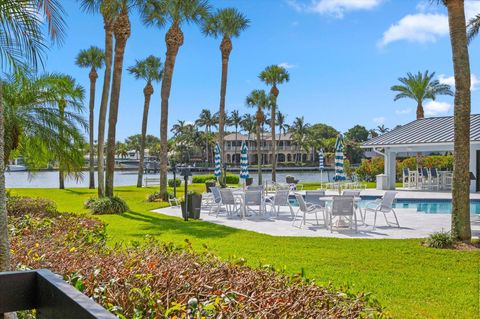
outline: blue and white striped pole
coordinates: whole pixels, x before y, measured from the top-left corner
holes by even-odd
[[[335,175],[334,180],[338,182],[339,181],[343,181],[346,179],[345,174],[343,169],[344,165],[344,160],[343,147],[344,149],[343,141],[343,137],[340,133],[336,141],[335,148]]]
[[[319,158],[319,169],[321,173],[321,177],[320,182],[323,182],[323,178],[324,162],[324,154],[323,149],[320,149],[319,154],[318,152]]]
[[[222,176],[221,167],[221,157],[220,153],[221,153],[218,143],[216,143],[215,146],[215,161],[214,174],[217,179]]]
[[[248,165],[248,148],[245,142],[242,142],[241,150],[240,155],[240,177],[243,181],[244,187],[246,183],[246,179],[249,178]]]

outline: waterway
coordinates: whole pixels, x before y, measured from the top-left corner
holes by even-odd
[[[6,172],[6,188],[58,188],[58,171],[44,171],[34,173],[24,172]],[[310,182],[331,181],[334,173],[332,171],[320,173],[319,171],[297,171],[293,172],[277,172],[277,182],[285,182],[286,176],[290,175],[301,181]],[[136,185],[137,177],[136,171],[116,171],[114,177],[114,186],[127,186]],[[65,183],[66,188],[81,187],[88,187],[88,172],[84,172],[82,179],[77,180],[67,177]],[[271,182],[271,173],[267,172],[262,175],[265,182]],[[255,184],[258,177],[256,173],[251,173],[250,175],[254,180]],[[147,177],[158,177],[158,174],[148,174]],[[173,178],[172,173],[168,173],[168,178]],[[193,173],[199,175],[203,173]],[[97,173],[94,177],[97,178]]]

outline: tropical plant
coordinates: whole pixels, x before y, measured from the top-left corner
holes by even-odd
[[[104,24],[105,38],[105,69],[99,113],[98,125],[97,164],[98,186],[98,196],[102,198],[105,194],[105,171],[104,167],[105,135],[106,119],[108,103],[110,91],[112,72],[113,48],[113,31],[115,20],[119,13],[118,11],[117,0],[81,0],[81,7],[86,11],[92,13],[100,13],[102,16]]]
[[[144,96],[144,103],[142,125],[140,154],[137,183],[137,187],[142,187],[143,174],[144,170],[144,163],[145,143],[148,120],[148,115],[151,97],[154,92],[152,82],[160,82],[163,74],[163,67],[160,58],[150,55],[145,60],[136,61],[135,65],[127,69],[136,79],[141,79],[147,82],[143,90]]]
[[[128,157],[128,153],[129,149],[126,143],[118,142],[117,141],[115,148],[115,152],[117,156],[121,158],[125,158]]]
[[[206,0],[150,0],[145,2],[144,7],[141,11],[144,23],[148,25],[153,25],[162,29],[169,22],[170,26],[165,36],[166,48],[166,56],[161,91],[161,123],[160,131],[161,145],[160,168],[160,192],[167,200],[167,175],[168,153],[168,101],[169,99],[175,62],[178,52],[184,41],[184,36],[180,27],[185,23],[189,23],[200,24],[207,18],[210,8]]]
[[[248,107],[257,108],[255,117],[256,129],[256,135],[257,141],[256,145],[257,155],[258,177],[258,184],[262,186],[262,163],[261,140],[261,124],[264,120],[265,116],[264,111],[268,105],[268,100],[267,95],[264,90],[254,90],[246,97],[246,104]]]
[[[295,157],[296,162],[300,157],[300,162],[303,162],[302,150],[309,152],[308,145],[308,137],[310,133],[309,129],[311,124],[306,123],[304,117],[297,117],[294,121],[290,127],[289,131],[292,135],[292,138],[297,147],[297,153]]]
[[[63,17],[64,13],[60,0],[29,0],[25,1],[11,0],[2,0],[0,4],[0,34],[0,65],[3,71],[28,67],[35,69],[42,60],[46,43],[46,38],[42,31],[42,25],[47,21],[47,29],[51,39],[61,43],[64,35],[65,25]],[[0,272],[10,270],[10,250],[8,237],[7,214],[6,209],[5,172],[4,135],[5,129],[3,116],[0,116]],[[5,113],[3,102],[0,97],[0,115]],[[0,80],[0,92],[2,91]]]
[[[383,124],[378,126],[377,127],[377,131],[381,134],[383,134],[389,131],[389,128],[385,127],[385,125]]]
[[[238,134],[240,125],[241,125],[242,120],[242,116],[240,114],[238,110],[233,110],[227,120],[227,124],[234,127],[235,129],[235,139],[234,156],[235,162],[240,159],[237,155],[237,154]]]
[[[250,135],[256,131],[256,121],[255,116],[254,116],[250,114],[245,114],[242,118],[241,125],[242,129],[246,132],[247,132],[247,140],[250,141]]]
[[[276,116],[276,125],[277,125],[279,130],[279,134],[281,134],[285,135],[289,128],[289,126],[286,122],[286,115],[285,115],[279,111],[277,111]]]
[[[210,152],[209,147],[209,136],[211,132],[212,127],[216,127],[217,125],[217,121],[214,114],[213,116],[210,111],[211,110],[206,109],[202,109],[202,110],[199,117],[195,122],[195,124],[199,127],[205,127],[206,151],[205,149],[206,155],[206,162],[210,164],[209,157]]]
[[[470,88],[471,86],[471,78],[467,40],[465,16],[464,1],[452,0],[442,0],[443,4],[447,7],[453,63],[455,83],[454,114],[454,163],[452,195],[452,224],[451,233],[453,238],[464,241],[471,239],[470,211],[470,176],[469,172],[470,146],[470,128],[471,96]]]
[[[415,100],[417,103],[416,115],[418,119],[424,118],[423,102],[428,99],[435,100],[438,95],[448,95],[452,96],[453,94],[448,84],[441,84],[438,80],[434,79],[435,75],[435,71],[430,74],[428,70],[423,73],[419,72],[417,74],[407,73],[407,77],[401,77],[398,79],[401,84],[392,86],[390,90],[398,92],[394,98],[394,101],[404,98],[409,98]]]
[[[89,189],[95,189],[94,172],[94,107],[95,101],[96,81],[98,77],[97,70],[98,69],[103,67],[105,60],[105,55],[102,49],[92,46],[88,49],[80,51],[76,58],[76,65],[82,68],[89,68],[90,70],[89,74],[90,84],[89,109],[89,146],[90,144],[89,153]]]
[[[52,104],[59,108],[60,121],[63,123],[65,122],[67,108],[71,108],[78,113],[83,111],[84,89],[70,76],[62,74],[48,74],[45,76],[41,77],[37,80],[42,88],[47,91],[51,98]],[[65,174],[76,173],[78,177],[83,166],[83,154],[80,148],[75,147],[77,150],[71,154],[77,154],[77,158],[73,158],[69,156],[65,158],[64,152],[54,153],[55,158],[58,162],[59,174],[59,188],[64,189],[64,184]],[[60,140],[68,139],[69,137],[65,136],[63,124],[58,130],[58,136]],[[83,143],[83,138],[74,141],[76,145],[81,145],[78,143]]]
[[[222,163],[225,159],[224,142],[224,134],[226,114],[225,111],[225,104],[229,58],[233,47],[232,44],[232,37],[239,37],[241,32],[245,30],[249,25],[249,20],[235,8],[222,8],[224,9],[219,9],[206,20],[203,26],[203,33],[214,38],[223,37],[220,46],[222,65],[219,111],[219,137],[218,137],[221,153]]]
[[[277,161],[276,150],[276,139],[275,128],[276,124],[275,119],[277,103],[277,99],[279,94],[278,85],[289,81],[289,74],[285,68],[281,66],[277,65],[272,65],[265,68],[265,70],[260,73],[259,78],[265,83],[271,87],[270,93],[271,99],[270,108],[271,106],[271,114],[273,114],[270,125],[271,129],[272,143],[272,151],[273,155],[272,162],[272,181],[276,183],[276,165]]]

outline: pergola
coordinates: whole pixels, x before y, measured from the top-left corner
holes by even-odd
[[[454,131],[453,116],[447,116],[445,117],[435,117],[419,119],[398,127],[384,134],[364,142],[361,147],[367,149],[371,149],[385,158],[385,173],[387,176],[387,189],[395,189],[396,161],[397,156],[404,156],[409,153],[413,154],[421,152],[453,152]],[[479,171],[480,173],[480,114],[471,115],[470,126],[471,131],[470,138],[470,170],[476,178]],[[471,180],[470,191],[475,192],[480,189],[479,179]]]

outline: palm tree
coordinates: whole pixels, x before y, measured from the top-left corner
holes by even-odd
[[[165,37],[166,47],[166,56],[161,91],[161,126],[160,131],[161,145],[160,168],[160,192],[163,198],[167,198],[167,174],[168,152],[168,103],[172,82],[173,73],[177,54],[184,41],[184,36],[180,27],[184,23],[191,23],[200,24],[209,15],[209,6],[206,0],[151,0],[146,2],[143,10],[141,10],[144,22],[148,25],[154,25],[158,27],[163,28],[168,21],[170,25]]]
[[[467,43],[466,25],[465,18],[464,1],[443,0],[443,3],[447,6],[453,62],[455,82],[454,115],[454,163],[452,197],[452,229],[451,231],[453,238],[464,241],[471,240],[470,209],[470,178],[469,174],[470,142],[470,127],[471,95],[470,89],[471,85],[469,58]]]
[[[81,0],[81,6],[85,11],[93,13],[100,13],[102,16],[104,24],[105,36],[105,68],[103,85],[99,113],[98,128],[97,161],[98,189],[98,196],[102,198],[105,194],[105,182],[104,159],[104,154],[105,132],[107,109],[110,91],[113,53],[113,29],[116,17],[118,16],[118,9],[116,5],[116,0]]]
[[[43,87],[48,92],[52,99],[53,104],[57,106],[59,110],[60,122],[65,123],[65,112],[67,108],[72,108],[77,112],[81,112],[83,108],[84,90],[71,76],[60,74],[50,74],[43,77],[38,80]],[[65,186],[64,184],[65,174],[71,172],[72,164],[69,158],[64,158],[61,153],[57,157],[59,168],[59,188],[63,190]],[[60,127],[58,134],[60,140],[66,139],[63,127]],[[83,165],[83,154],[79,153],[82,155],[81,160]],[[74,170],[77,167],[73,167]],[[80,167],[81,170],[82,165]]]
[[[238,137],[239,127],[241,123],[242,119],[238,110],[233,110],[228,118],[228,122],[227,120],[229,126],[233,126],[235,129],[235,145],[234,152],[235,164],[237,160],[237,149]]]
[[[256,121],[255,116],[254,116],[250,114],[245,114],[242,118],[241,125],[242,129],[247,132],[248,136],[247,137],[248,141],[250,141],[250,135],[254,132],[256,131]]]
[[[216,121],[215,115],[211,114],[210,110],[206,109],[202,109],[199,118],[195,121],[195,125],[199,127],[205,127],[206,149],[206,159],[207,165],[209,162],[209,137],[211,132],[211,128],[217,126]]]
[[[288,129],[289,129],[289,125],[285,123],[286,116],[282,113],[279,111],[277,111],[276,118],[276,125],[277,125],[279,130],[279,134],[281,134],[285,135]]]
[[[248,28],[249,24],[249,20],[235,8],[226,8],[222,9],[218,9],[216,13],[210,16],[205,22],[203,29],[204,34],[215,38],[222,37],[220,47],[222,62],[222,69],[220,95],[219,116],[219,140],[222,162],[225,160],[224,143],[224,131],[226,114],[225,111],[225,103],[227,83],[228,69],[229,58],[233,47],[232,44],[232,37],[239,37],[241,32]]]
[[[310,124],[306,123],[304,117],[297,117],[292,124],[289,131],[292,135],[293,140],[297,146],[299,153],[297,153],[296,159],[298,162],[298,157],[300,157],[300,161],[303,162],[302,150],[308,151],[308,143],[307,143],[309,132]]]
[[[90,146],[89,151],[89,189],[95,189],[94,172],[94,109],[95,99],[96,81],[98,77],[97,70],[98,69],[103,67],[105,59],[105,55],[102,49],[92,46],[89,49],[80,51],[76,58],[76,64],[82,68],[90,68],[89,78],[90,82],[89,114],[89,142]]]
[[[257,108],[255,119],[256,127],[256,132],[257,142],[256,146],[257,152],[258,177],[258,184],[262,186],[262,169],[261,136],[261,124],[264,120],[265,116],[264,111],[267,107],[268,103],[268,99],[266,94],[264,90],[253,90],[246,98],[246,106]]]
[[[151,97],[154,92],[152,82],[158,82],[162,79],[163,71],[161,59],[151,55],[144,60],[138,61],[127,70],[137,79],[141,79],[147,82],[143,90],[144,96],[144,108],[143,113],[140,151],[140,155],[138,172],[137,187],[142,187],[143,174],[144,170],[144,162],[145,144],[148,119],[148,115]]]
[[[408,73],[406,77],[402,77],[398,79],[402,84],[400,85],[395,85],[391,87],[392,91],[398,92],[394,99],[394,101],[404,98],[409,98],[415,100],[417,103],[416,115],[418,119],[424,118],[423,102],[428,99],[435,100],[438,95],[453,95],[449,85],[445,84],[441,84],[438,80],[434,80],[435,72],[429,73],[428,69],[423,75],[420,71],[416,74]]]
[[[272,151],[273,155],[272,162],[272,181],[276,183],[276,165],[277,161],[276,150],[276,141],[275,128],[276,124],[275,120],[277,101],[278,96],[279,92],[277,85],[289,81],[289,74],[284,67],[276,65],[270,65],[266,69],[260,73],[259,78],[268,85],[271,86],[270,94],[272,98],[271,99],[271,113],[272,115],[270,125],[271,129],[272,141]]]
[[[384,124],[377,126],[377,129],[380,134],[383,134],[389,131],[389,128],[386,128]]]
[[[105,186],[105,195],[109,197],[113,197],[114,176],[115,162],[116,123],[117,125],[119,103],[124,54],[127,41],[131,33],[131,27],[129,17],[129,12],[133,5],[137,4],[137,0],[116,0],[117,2],[118,14],[113,25],[113,31],[115,42],[112,79],[109,110],[107,145],[106,167]]]
[[[170,131],[174,134],[174,138],[178,137],[179,136],[184,132],[187,125],[185,120],[178,120],[178,122],[172,126],[172,127]]]
[[[26,67],[31,67],[36,68],[38,63],[42,61],[43,57],[46,40],[41,28],[44,20],[38,14],[38,12],[44,12],[48,26],[47,30],[52,40],[61,42],[63,38],[65,28],[65,24],[63,18],[64,11],[59,0],[51,0],[47,1],[39,0],[26,1],[10,0],[3,0],[0,4],[0,19],[2,22],[0,26],[0,31],[2,35],[0,38],[0,64],[3,69],[2,71]],[[5,169],[4,138],[5,127],[4,117],[0,116],[0,272],[10,270],[10,250],[8,236],[8,231],[6,205],[5,176],[4,173]],[[0,97],[0,113],[4,115],[4,106]],[[0,96],[2,89],[0,81]]]

